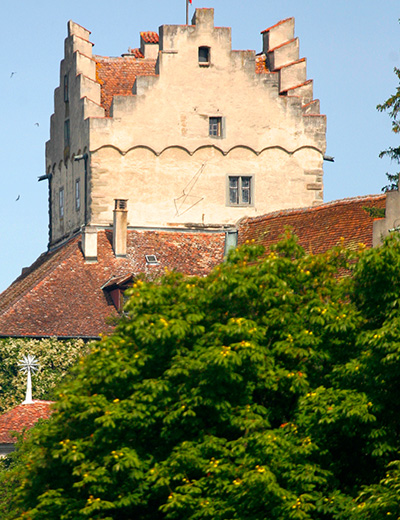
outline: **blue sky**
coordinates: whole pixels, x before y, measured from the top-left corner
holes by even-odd
[[[89,29],[96,54],[118,56],[131,47],[139,47],[139,31],[157,30],[161,24],[185,24],[185,0],[156,0],[145,2],[122,0],[107,1],[103,0],[15,1],[2,10],[2,30],[0,34],[0,98],[2,102],[0,131],[1,219],[0,292],[4,289],[47,248],[48,230],[47,182],[37,183],[37,177],[45,173],[44,146],[49,137],[49,119],[53,110],[53,92],[59,81],[59,63],[62,58],[67,22],[70,18]],[[370,0],[268,0],[194,0],[190,12],[196,7],[215,7],[215,25],[232,27],[233,48],[261,50],[261,31],[282,19],[292,16],[296,18],[296,34],[300,39],[300,55],[307,58],[308,78],[314,79],[314,96],[321,100],[321,112],[328,116],[327,154],[335,157],[335,163],[325,163],[325,201],[379,192],[386,180],[385,174],[391,167],[390,162],[378,158],[379,152],[390,145],[399,145],[395,135],[391,133],[389,116],[377,112],[375,106],[394,92],[397,83],[392,69],[400,64],[399,0],[374,1]]]

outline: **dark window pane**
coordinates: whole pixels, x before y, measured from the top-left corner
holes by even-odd
[[[239,203],[238,198],[238,190],[234,188],[230,188],[229,191],[230,204],[237,204]]]
[[[229,186],[233,188],[237,188],[238,186],[238,182],[239,178],[237,177],[229,177]]]
[[[68,79],[68,75],[64,75],[64,102],[68,102],[69,100],[69,88]]]
[[[238,204],[239,202],[239,177],[229,177],[229,203],[232,204]]]
[[[209,61],[209,48],[207,47],[199,47],[198,57],[199,61],[199,63],[208,63]]]
[[[241,202],[244,204],[250,204],[251,202],[251,178],[249,177],[241,177],[241,192],[242,198]]]

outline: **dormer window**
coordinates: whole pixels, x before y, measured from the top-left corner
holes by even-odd
[[[198,61],[200,66],[208,66],[210,63],[210,47],[202,46],[198,48]]]

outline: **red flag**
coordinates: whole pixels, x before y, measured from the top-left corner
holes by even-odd
[[[192,4],[192,0],[188,0],[189,3]]]

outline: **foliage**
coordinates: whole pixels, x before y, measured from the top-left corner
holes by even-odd
[[[388,113],[392,121],[392,131],[397,134],[400,132],[400,121],[399,117],[400,111],[400,85],[397,86],[395,94],[391,95],[383,104],[379,104],[377,108],[379,111]],[[400,146],[396,147],[390,147],[380,153],[379,157],[388,157],[393,161],[400,163]],[[389,173],[386,174],[389,181],[389,184],[382,188],[382,191],[398,190],[399,172],[393,174]],[[395,67],[394,72],[398,79],[400,80],[400,69]]]
[[[365,206],[363,206],[362,209],[372,218],[384,218],[385,216],[385,208],[380,208],[372,206],[371,207]]]
[[[53,399],[53,387],[61,381],[66,372],[82,354],[89,351],[82,340],[64,340],[48,339],[0,338],[0,414],[22,402],[25,398],[26,386],[26,374],[19,372],[18,362],[26,354],[33,354],[39,361],[39,369],[32,378],[33,394],[33,399]]]
[[[8,472],[21,483],[18,492],[19,508],[8,518],[73,520],[102,519],[258,520],[262,519],[335,520],[381,519],[389,514],[400,517],[398,490],[400,485],[399,452],[400,406],[396,398],[400,376],[400,319],[397,275],[400,258],[400,240],[392,236],[381,248],[355,254],[336,248],[321,256],[306,255],[290,235],[263,259],[261,247],[248,246],[233,252],[226,263],[218,267],[206,278],[185,278],[172,272],[156,283],[137,282],[132,289],[124,317],[111,337],[104,337],[78,365],[60,391],[53,418],[33,430],[17,454],[21,461]],[[354,277],[342,275],[354,269]]]

